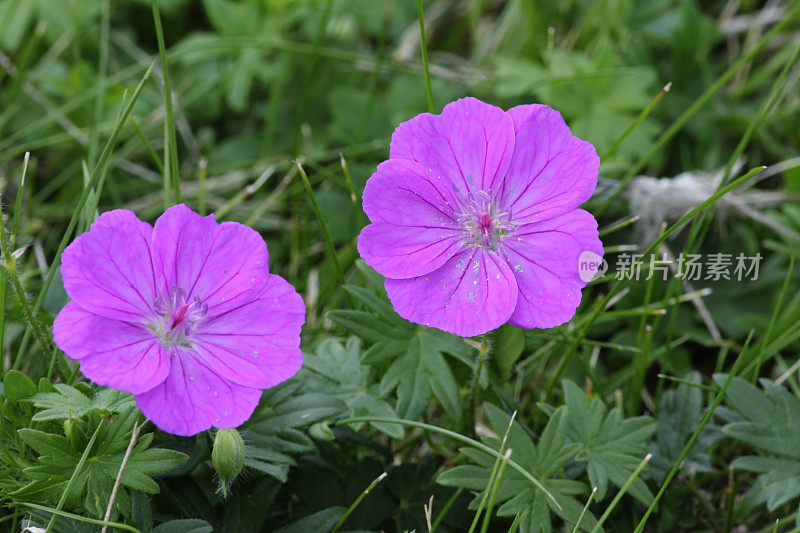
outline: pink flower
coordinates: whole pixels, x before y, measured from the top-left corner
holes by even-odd
[[[267,245],[256,231],[235,222],[216,223],[214,216],[202,217],[181,204],[168,209],[152,226],[139,220],[131,210],[116,210],[104,213],[92,225],[90,231],[78,237],[63,253],[61,271],[65,288],[71,299],[54,320],[54,341],[70,357],[79,360],[82,373],[92,381],[135,394],[138,408],[162,430],[178,435],[192,435],[214,426],[220,428],[236,427],[248,419],[258,404],[263,389],[271,387],[293,376],[301,366],[300,333],[306,306],[291,285],[277,275],[269,274]]]
[[[597,184],[599,159],[593,146],[572,135],[559,113],[544,105],[522,105],[505,111],[472,98],[465,98],[447,105],[439,116],[423,113],[399,125],[391,138],[390,159],[380,164],[365,186],[363,206],[371,222],[359,235],[358,250],[367,263],[386,278],[385,287],[395,309],[405,319],[467,337],[485,333],[507,322],[523,328],[551,328],[572,319],[581,299],[581,290],[586,284],[579,274],[579,256],[586,250],[602,256],[603,250],[594,216],[577,207],[590,198]]]

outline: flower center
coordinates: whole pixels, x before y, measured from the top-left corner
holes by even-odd
[[[459,214],[458,221],[464,233],[464,239],[467,244],[494,250],[501,244],[504,237],[513,231],[514,226],[511,222],[509,213],[500,209],[494,201],[488,191],[480,191],[475,198],[466,203],[463,211]]]
[[[208,305],[201,300],[198,296],[194,296],[191,300],[187,300],[186,292],[182,287],[174,286],[171,290],[169,296],[156,301],[154,305],[156,315],[147,326],[156,336],[163,347],[170,348],[176,345],[190,347],[191,334],[197,325],[206,317],[208,310]]]

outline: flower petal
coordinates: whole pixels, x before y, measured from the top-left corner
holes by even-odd
[[[377,171],[368,179],[363,196],[364,211],[373,223],[363,229],[358,242],[359,252],[366,262],[384,276],[396,278],[407,278],[426,274],[438,268],[461,249],[463,232],[459,227],[457,210],[460,205],[448,182],[411,160],[389,160],[379,164]]]
[[[151,315],[156,295],[156,280],[150,250],[152,227],[136,218],[132,212],[125,210],[115,210],[103,214],[92,225],[90,231],[79,236],[66,248],[62,256],[61,271],[65,289],[70,298],[86,310],[112,319],[130,320]]]
[[[182,436],[190,436],[213,427],[224,428],[237,427],[243,423],[251,416],[261,397],[262,390],[234,384],[221,377],[195,354],[186,349],[176,348],[170,356],[171,368],[168,376],[164,382],[149,391],[135,396],[138,408],[161,429],[172,434]]]
[[[471,191],[489,190],[499,185],[507,170],[514,148],[514,131],[512,119],[501,109],[473,98],[464,98],[446,105],[441,115],[423,113],[399,125],[392,135],[389,158],[409,159],[417,162],[450,182],[455,191],[462,197],[467,197]]]
[[[268,268],[268,255],[266,243],[257,232],[246,226],[233,222],[217,224],[213,215],[202,217],[182,204],[169,208],[157,221],[153,231],[152,248],[155,267],[161,273],[159,291],[167,296],[175,285],[186,291],[186,300],[190,301],[196,296],[209,305],[209,314],[221,313],[251,300],[255,294],[262,290],[267,280]]]
[[[54,341],[67,356],[80,361],[80,370],[86,377],[99,384],[112,387],[135,394],[149,390],[165,380],[169,369],[168,356],[152,334],[142,325],[111,319],[86,311],[73,301],[64,306],[55,319],[53,327]]]
[[[576,208],[591,197],[598,181],[599,158],[592,144],[573,136],[559,113],[545,105],[522,105],[509,109],[508,113],[513,119],[516,137],[514,153],[505,179],[501,187],[500,204],[511,212],[512,219],[519,224],[531,223],[556,217]]]
[[[410,279],[386,279],[385,286],[389,297],[398,314],[410,321],[444,330],[465,337],[475,336],[497,328],[508,320],[516,305],[518,290],[513,273],[504,258],[480,248],[471,248],[463,251],[449,260],[445,265],[430,274]]]
[[[292,377],[302,366],[302,353],[300,349],[300,331],[305,319],[305,306],[301,297],[290,284],[277,275],[270,275],[264,291],[255,299],[223,314],[207,318],[193,334],[198,355],[208,367],[223,378],[244,386],[260,388],[269,388]]]
[[[603,248],[598,236],[597,223],[593,216],[584,210],[577,209],[559,217],[538,223],[523,226],[505,240],[505,254],[515,273],[520,295],[510,321],[513,325],[524,328],[550,328],[563,324],[572,318],[581,300],[581,290],[587,283],[579,276],[579,260],[581,253],[588,250],[599,256],[603,256]]]

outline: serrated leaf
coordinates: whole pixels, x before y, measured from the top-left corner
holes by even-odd
[[[768,455],[739,457],[732,463],[734,468],[760,473],[745,497],[758,504],[764,504],[771,511],[800,496],[800,451],[797,444],[800,440],[800,401],[781,386],[767,379],[760,379],[761,390],[741,378],[735,377],[731,380],[727,394],[727,402],[744,420],[730,422],[721,429],[723,433]],[[726,380],[727,375],[715,375],[714,379],[719,385]]]
[[[383,395],[395,389],[398,399],[396,408],[400,417],[413,419],[419,416],[428,405],[433,394],[451,418],[458,419],[461,415],[461,405],[458,387],[452,372],[443,355],[454,350],[451,335],[431,328],[419,327],[407,342],[405,349],[389,366],[380,383],[380,388]],[[458,348],[460,352],[466,353],[469,349],[462,341],[463,349]]]
[[[348,292],[369,310],[335,310],[328,313],[329,318],[372,344],[364,354],[362,361],[375,367],[386,364],[380,383],[379,397],[386,396],[393,392],[397,398],[395,409],[401,418],[417,418],[429,405],[434,396],[450,417],[457,420],[461,417],[462,407],[458,386],[446,355],[453,356],[471,367],[473,363],[473,351],[460,337],[435,329],[412,324],[398,316],[392,309],[376,274],[362,263],[356,263],[375,290],[353,287],[348,287]]]
[[[508,433],[506,448],[512,450],[511,458],[542,483],[559,504],[557,505],[541,490],[514,468],[506,468],[496,495],[497,501],[503,503],[497,510],[498,516],[514,516],[521,512],[527,516],[522,526],[524,531],[552,531],[551,514],[555,514],[569,523],[576,524],[584,505],[572,496],[578,494],[588,497],[588,488],[585,484],[572,480],[560,479],[560,469],[574,457],[580,447],[577,443],[567,444],[566,439],[567,414],[564,406],[555,411],[542,433],[538,447],[521,426],[515,421]],[[457,466],[440,474],[437,480],[441,484],[460,487],[475,491],[482,491],[487,488],[496,458],[474,448],[465,448],[461,451],[476,464]],[[505,433],[510,421],[510,416],[499,408],[491,404],[484,404],[484,410],[489,423],[498,436]],[[596,524],[596,519],[589,511],[580,526],[587,531]],[[500,450],[501,438],[487,437],[483,441],[495,450]],[[475,510],[480,499],[479,493],[469,507]]]
[[[306,354],[304,361],[305,369],[311,371],[300,376],[312,390],[322,390],[343,400],[347,405],[353,417],[366,416],[397,418],[395,410],[382,398],[378,387],[374,383],[372,367],[362,363],[361,340],[355,337],[349,337],[343,344],[336,339],[324,339],[314,352]],[[394,438],[402,438],[404,434],[402,426],[373,421],[372,426]]]
[[[575,461],[585,462],[591,484],[599,489],[596,496],[598,500],[604,498],[607,492],[609,482],[621,488],[647,453],[645,444],[656,429],[655,421],[646,415],[624,419],[620,410],[616,407],[606,414],[606,409],[601,400],[595,398],[590,402],[585,393],[571,381],[563,379],[562,383],[568,415],[567,435],[573,441],[580,444],[580,449]],[[652,501],[653,495],[642,479],[638,477],[628,489],[632,495],[647,505]]]
[[[275,478],[282,482],[287,480],[288,467],[295,464],[291,456],[314,451],[314,443],[306,434],[305,429],[318,422],[330,419],[339,415],[347,409],[347,405],[340,399],[324,392],[316,392],[298,395],[302,388],[298,380],[291,380],[269,390],[262,399],[262,405],[256,412],[241,433],[246,444],[245,453],[245,465]]]
[[[703,396],[701,388],[681,383],[677,388],[663,392],[660,397],[656,411],[657,430],[655,442],[651,449],[653,456],[650,464],[655,478],[661,482],[675,462],[680,456],[686,443],[692,435],[703,416]],[[713,471],[709,454],[710,447],[717,441],[720,434],[718,428],[708,423],[683,461],[687,467],[684,471],[692,473]],[[700,373],[692,372],[683,378],[690,382],[701,384]]]
[[[45,392],[35,394],[32,398],[36,407],[43,410],[36,413],[33,417],[34,421],[57,420],[83,416],[92,409],[96,410],[101,414],[117,413],[130,408],[134,405],[134,398],[130,394],[110,388],[101,388],[93,391],[93,395],[89,397],[76,388],[66,384],[61,383],[54,385],[56,392]]]
[[[213,533],[213,527],[205,521],[198,519],[183,519],[181,520],[175,520],[163,523],[152,530],[152,533]]]

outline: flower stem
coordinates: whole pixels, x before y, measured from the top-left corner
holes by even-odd
[[[481,375],[484,363],[490,350],[488,333],[483,335],[481,343],[478,347],[478,355],[471,385],[469,400],[469,412],[468,417],[470,434],[474,435],[475,431],[475,416],[477,408],[478,392]]]
[[[43,329],[41,323],[37,320],[29,302],[26,296],[18,275],[16,267],[16,257],[12,252],[5,226],[0,219],[0,250],[2,253],[2,265],[7,272],[26,319],[42,349],[51,362],[51,367],[54,363],[57,355],[52,348],[47,335]],[[62,380],[66,380],[69,374],[69,369],[66,364],[63,365],[55,365]]]

